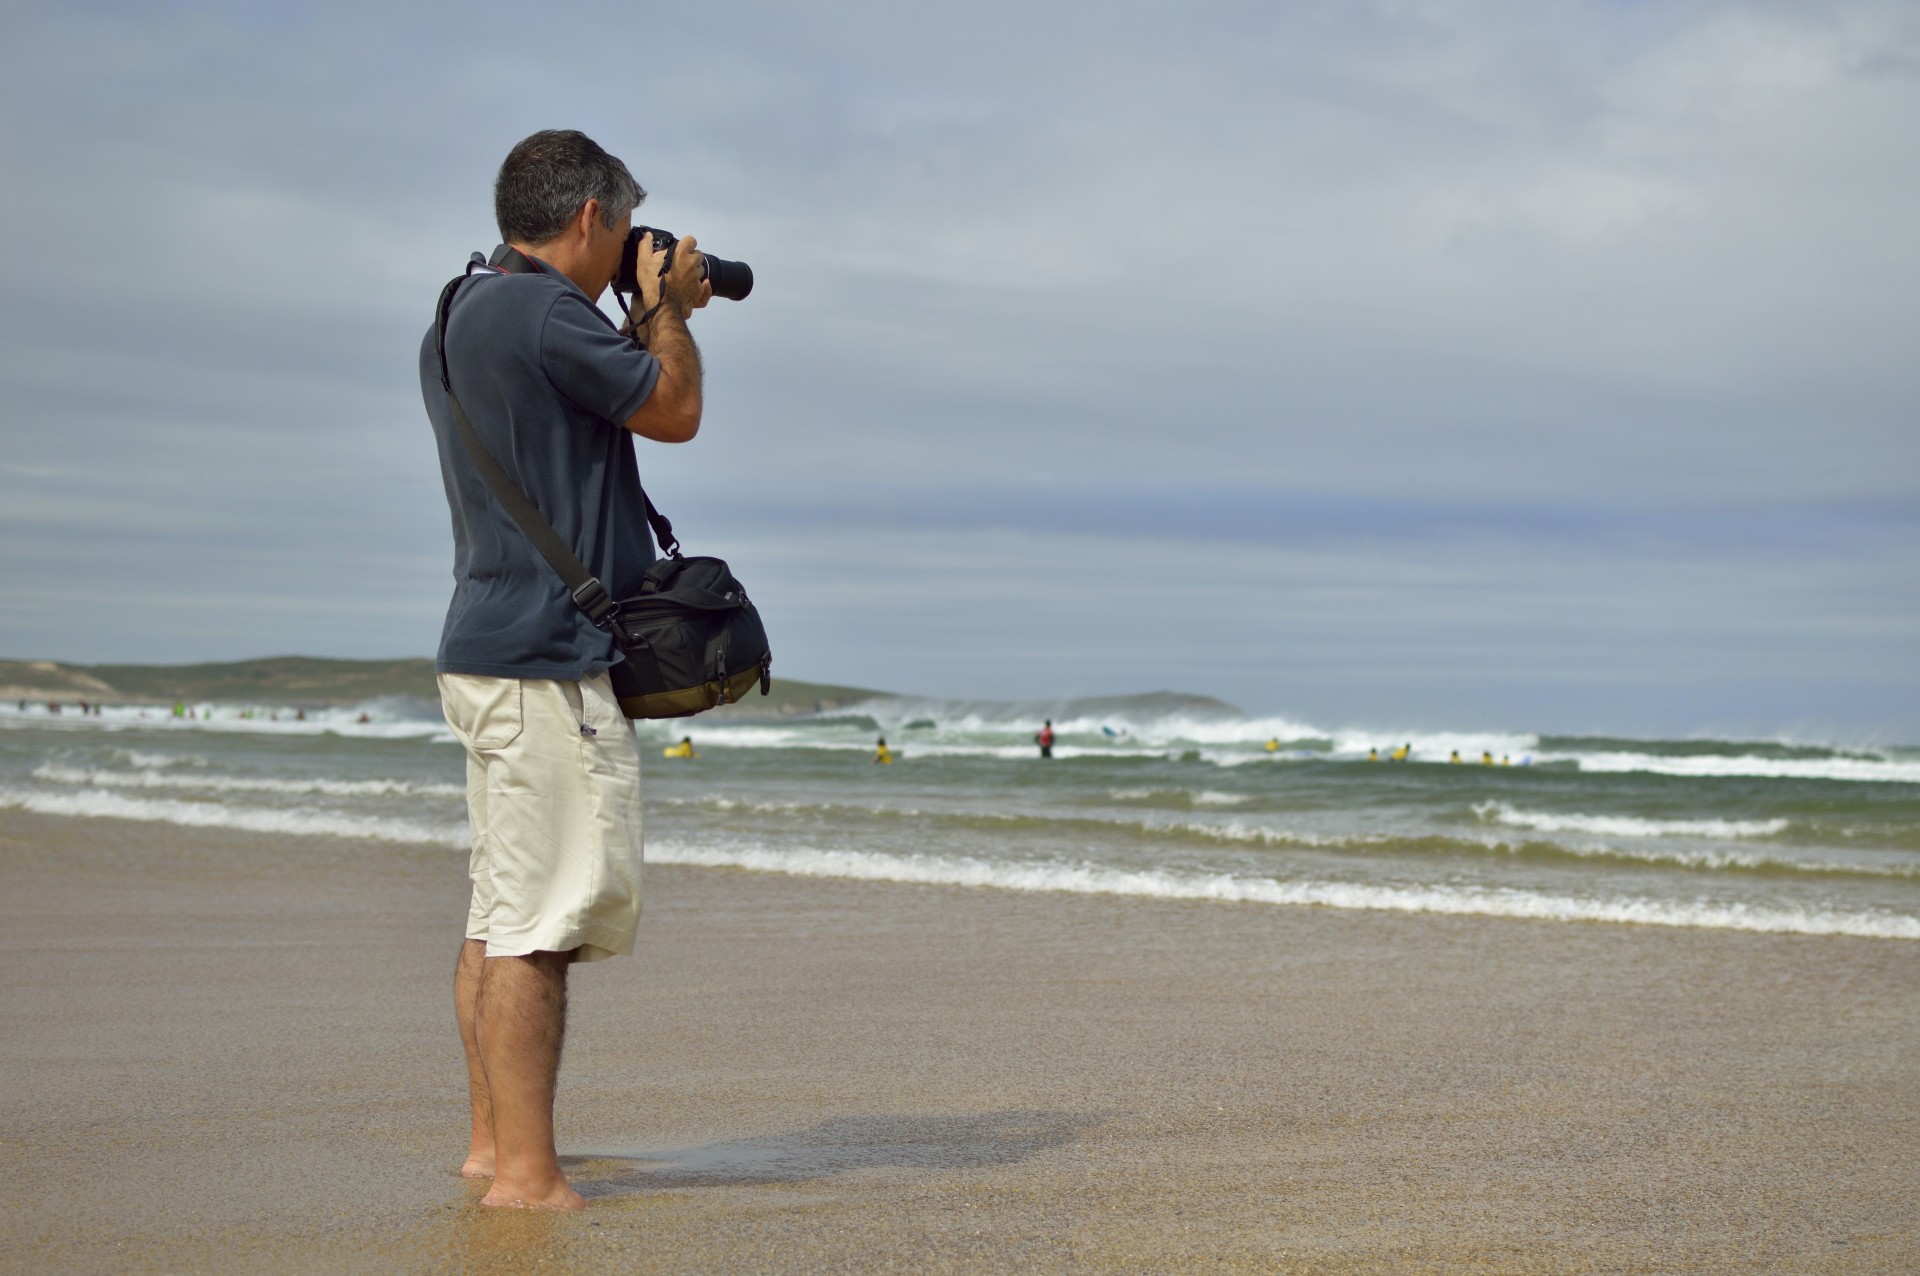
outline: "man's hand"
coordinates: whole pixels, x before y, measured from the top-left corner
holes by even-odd
[[[674,261],[665,276],[660,275],[665,252],[654,248],[650,236],[644,237],[636,264],[636,275],[640,290],[641,312],[651,311],[660,301],[663,291],[669,305],[685,320],[696,309],[704,307],[711,300],[711,288],[705,277],[704,256],[698,252],[696,238],[690,235],[680,238],[674,249]]]

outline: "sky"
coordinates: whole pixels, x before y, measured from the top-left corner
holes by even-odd
[[[431,655],[451,588],[451,535],[415,361],[440,285],[494,240],[490,183],[507,149],[537,128],[580,127],[624,160],[651,194],[639,217],[754,265],[756,293],[695,317],[707,369],[707,415],[690,445],[639,444],[642,477],[691,552],[725,556],[756,595],[784,675],[940,696],[1022,698],[1176,689],[1325,725],[1920,740],[1920,9],[1910,3],[1496,2],[655,5],[117,4],[10,4],[0,55],[0,224],[12,254],[0,281],[0,656],[98,662]]]

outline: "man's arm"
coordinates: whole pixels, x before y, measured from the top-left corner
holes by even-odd
[[[642,311],[654,309],[644,331],[635,334],[659,363],[658,379],[644,404],[624,423],[626,428],[640,436],[660,442],[677,443],[691,440],[698,433],[703,409],[702,368],[699,353],[685,322],[692,310],[704,306],[712,295],[692,235],[680,239],[671,271],[662,279],[656,266],[643,262],[638,271]],[[656,264],[660,255],[647,248],[650,260]]]
[[[629,430],[645,438],[668,443],[687,442],[696,436],[703,411],[702,369],[698,350],[681,314],[669,304],[658,309],[646,327],[643,342],[661,366],[653,389],[641,407],[624,424]]]

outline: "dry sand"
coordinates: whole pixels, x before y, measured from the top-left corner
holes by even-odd
[[[1913,1272],[1920,1262],[1920,944],[909,887],[654,868],[639,957],[580,968],[561,1098],[561,1146],[592,1208],[573,1217],[480,1211],[454,1170],[464,1149],[462,1074],[447,992],[464,904],[461,856],[442,850],[14,814],[0,816],[0,1260],[6,1271],[1702,1271]]]

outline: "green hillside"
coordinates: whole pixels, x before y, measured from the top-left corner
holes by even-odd
[[[348,705],[387,695],[437,699],[433,663],[430,659],[343,660],[290,656],[230,662],[177,665],[104,664],[80,665],[49,661],[0,661],[0,699],[161,703],[184,701],[308,707]],[[734,718],[778,716],[829,709],[886,694],[866,689],[804,682],[776,677],[770,697],[751,696],[747,703],[717,711]]]

